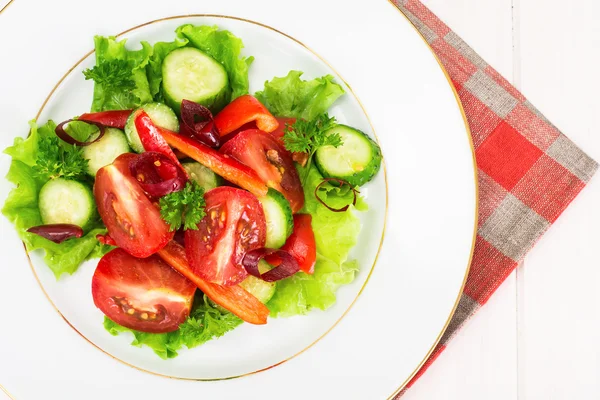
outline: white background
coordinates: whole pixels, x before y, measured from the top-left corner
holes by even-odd
[[[517,271],[510,276],[488,303],[463,329],[431,368],[403,398],[407,400],[432,399],[484,399],[488,400],[535,399],[600,399],[600,346],[598,340],[600,321],[600,206],[600,178],[596,176],[527,257]],[[422,0],[427,5],[491,64],[513,83],[566,134],[596,160],[600,160],[600,69],[600,2],[595,0],[432,0]]]

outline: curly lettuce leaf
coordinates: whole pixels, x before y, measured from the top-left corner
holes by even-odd
[[[224,309],[212,305],[204,295],[196,296],[196,301],[190,315],[177,331],[159,334],[136,331],[122,326],[105,317],[104,326],[109,333],[114,336],[124,332],[132,332],[134,339],[132,345],[140,347],[145,346],[149,347],[160,357],[164,359],[174,358],[178,355],[177,351],[185,346],[190,349],[201,345],[214,338],[221,337],[241,324],[242,320]]]
[[[95,81],[94,94],[91,110],[93,112],[122,109],[131,109],[153,100],[146,72],[146,67],[152,54],[152,46],[146,42],[141,42],[142,48],[138,50],[126,50],[126,40],[117,41],[114,37],[95,36],[94,40],[95,44],[96,66],[91,72],[87,71],[86,76]]]
[[[206,53],[223,65],[228,75],[232,91],[231,100],[248,93],[249,86],[248,73],[249,68],[255,57],[241,57],[241,52],[244,46],[242,40],[226,30],[219,30],[217,26],[210,26],[206,25],[196,26],[189,24],[180,26],[176,30],[177,36],[181,39],[188,40],[190,45],[197,48]]]
[[[307,81],[301,79],[303,72],[292,70],[284,77],[276,77],[269,81],[265,82],[264,89],[255,93],[256,98],[267,107],[272,114],[281,117],[289,117],[300,118],[310,121],[314,119],[319,115],[326,112],[333,103],[341,96],[345,93],[342,87],[334,82],[334,77],[330,75],[323,76]]]
[[[305,194],[305,206],[300,212],[312,214],[312,226],[315,236],[317,251],[317,257],[314,274],[310,275],[300,272],[289,278],[278,282],[276,292],[267,305],[273,317],[285,317],[305,314],[315,308],[324,310],[332,306],[336,299],[336,292],[340,286],[348,284],[354,280],[359,268],[357,261],[348,261],[348,254],[355,245],[362,225],[354,212],[355,207],[350,207],[349,211],[336,213],[329,210],[315,199],[314,194],[315,188],[323,179],[317,168],[311,166],[304,188]],[[350,193],[339,193],[339,189],[331,187],[321,196],[328,199],[328,204],[337,207],[348,203]]]
[[[13,223],[20,237],[23,241],[28,251],[34,251],[40,249],[45,251],[45,262],[55,275],[57,279],[64,273],[73,274],[81,263],[92,256],[103,256],[109,249],[99,244],[96,238],[97,234],[107,232],[100,221],[82,238],[68,240],[60,244],[55,243],[36,235],[26,232],[30,227],[42,224],[38,202],[39,191],[46,182],[35,177],[33,169],[38,155],[38,145],[40,140],[54,134],[55,124],[51,121],[38,128],[35,122],[31,122],[31,135],[26,139],[16,138],[13,145],[4,151],[13,158],[6,178],[17,186],[9,193],[1,212]]]

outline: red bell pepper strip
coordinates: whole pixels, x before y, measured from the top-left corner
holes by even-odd
[[[214,122],[221,136],[225,136],[246,124],[250,122],[255,121],[258,129],[267,132],[271,132],[278,128],[279,123],[275,117],[267,110],[265,106],[254,97],[250,95],[245,95],[237,98],[228,105],[214,117]]]
[[[258,197],[266,196],[268,188],[254,170],[233,158],[223,154],[199,142],[162,128],[158,129],[168,144],[194,160],[205,166],[228,181],[249,191]]]
[[[280,250],[286,251],[294,257],[298,263],[302,271],[309,274],[313,273],[316,260],[316,243],[314,233],[311,226],[312,218],[311,214],[294,214],[294,229],[292,233]],[[281,262],[277,256],[268,256],[264,259],[273,265],[277,266]]]
[[[191,269],[187,259],[184,247],[172,240],[162,249],[157,254],[174,269],[193,283],[214,302],[228,310],[243,320],[250,323],[259,325],[266,324],[269,313],[269,309],[255,297],[238,285],[228,286],[223,286],[205,281],[198,277]]]
[[[161,129],[154,124],[146,112],[142,110],[135,118],[135,125],[142,145],[146,151],[159,152],[173,160],[177,166],[182,166],[181,165],[177,157],[166,141],[161,133]]]
[[[86,113],[79,116],[79,120],[87,121],[96,122],[109,127],[117,128],[122,130],[125,126],[127,121],[133,110],[113,110],[111,111],[107,111],[92,113]]]

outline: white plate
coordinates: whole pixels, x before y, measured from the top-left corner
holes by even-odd
[[[229,399],[251,392],[250,398],[306,398],[386,398],[396,391],[413,372],[439,338],[453,309],[464,281],[472,248],[476,213],[476,187],[471,145],[454,93],[424,42],[394,7],[382,1],[366,8],[359,2],[334,5],[308,1],[294,11],[272,8],[279,3],[231,1],[203,5],[201,10],[183,1],[175,5],[106,1],[88,17],[73,17],[77,3],[66,0],[36,5],[36,14],[29,14],[30,0],[16,0],[0,19],[0,51],[16,61],[0,64],[0,85],[3,128],[0,145],[6,147],[16,134],[26,134],[25,122],[33,116],[58,79],[87,52],[93,34],[114,34],[154,18],[198,12],[248,18],[281,30],[303,42],[335,67],[363,102],[381,142],[387,164],[389,205],[388,228],[377,266],[355,306],[331,333],[299,356],[273,369],[232,380],[204,382],[169,380],[134,369],[103,355],[60,320],[37,286],[9,223],[2,219],[2,249],[6,267],[0,270],[1,302],[18,306],[5,310],[0,340],[11,345],[0,347],[0,381],[17,399],[126,397],[133,394],[153,398],[196,392],[207,398]],[[83,267],[76,275],[56,281],[34,255],[34,269],[42,287],[66,320],[90,341],[122,361],[156,373],[180,378],[213,379],[246,375],[289,359],[321,338],[343,316],[364,286],[377,253],[385,212],[384,172],[365,190],[371,209],[364,217],[360,245],[353,254],[363,266],[356,282],[340,291],[335,308],[298,318],[274,320],[265,327],[244,326],[221,339],[167,361],[158,360],[149,350],[130,347],[125,337],[111,337],[101,327],[102,314],[92,306],[89,284],[94,265]],[[247,53],[257,57],[251,71],[251,92],[260,88],[263,81],[293,68],[305,71],[307,78],[335,72],[305,47],[266,27],[239,20],[216,17],[188,17],[154,23],[126,33],[132,44],[141,40],[171,40],[174,28],[183,23],[216,23],[244,39]],[[82,80],[80,71],[94,62],[88,57],[66,78],[44,107],[41,118],[65,119],[90,107],[91,84]],[[342,121],[371,133],[371,126],[351,92],[331,111]],[[0,186],[4,198],[10,187],[4,181]],[[9,158],[2,157],[2,167],[6,170]],[[30,381],[43,381],[44,385],[30,385]]]

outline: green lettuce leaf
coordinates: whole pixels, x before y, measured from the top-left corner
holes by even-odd
[[[142,48],[138,50],[126,50],[126,40],[118,41],[113,37],[95,36],[95,44],[96,66],[91,70],[84,71],[86,78],[95,80],[93,103],[91,108],[92,112],[121,109],[131,109],[153,100],[146,72],[146,67],[152,54],[152,47],[146,42],[141,42]]]
[[[342,87],[334,82],[334,76],[328,75],[307,81],[300,79],[303,72],[291,70],[286,77],[276,77],[269,81],[265,82],[263,91],[260,91],[254,94],[269,110],[272,114],[282,117],[288,117],[301,118],[310,121],[328,110],[331,105],[341,96],[345,93]]]
[[[45,251],[45,262],[55,275],[57,279],[64,273],[73,274],[81,263],[92,256],[100,257],[109,250],[108,246],[101,246],[96,239],[96,235],[107,232],[99,219],[83,238],[67,240],[60,245],[33,234],[26,232],[30,227],[42,224],[38,203],[39,191],[46,182],[34,177],[33,167],[36,163],[39,140],[54,134],[55,122],[49,121],[48,123],[38,128],[35,122],[31,122],[31,135],[26,139],[16,138],[13,145],[4,151],[13,158],[6,178],[17,186],[9,193],[1,212],[13,223],[20,237],[23,241],[28,251],[34,251],[40,249]]]
[[[302,315],[314,308],[325,310],[335,303],[337,289],[341,286],[351,283],[354,279],[359,267],[357,261],[348,261],[348,255],[351,249],[355,246],[361,227],[360,221],[354,212],[355,207],[351,206],[348,211],[336,213],[329,210],[315,199],[314,192],[315,188],[323,179],[317,168],[313,165],[310,169],[304,188],[305,194],[305,206],[300,212],[312,214],[312,226],[315,236],[317,251],[317,260],[315,266],[315,272],[311,275],[300,272],[290,278],[278,282],[276,292],[267,305],[273,317],[284,317],[296,315]],[[351,193],[339,193],[339,189],[330,186],[321,196],[326,199],[331,206],[337,207],[345,205],[351,197]]]
[[[132,345],[140,347],[144,345],[149,347],[160,357],[164,359],[173,358],[178,355],[177,351],[184,346],[190,349],[201,345],[214,338],[221,337],[241,324],[242,320],[229,312],[219,307],[212,306],[206,297],[202,295],[197,295],[193,309],[187,320],[180,326],[179,330],[168,333],[158,334],[141,332],[124,327],[105,317],[104,326],[109,333],[115,336],[124,332],[132,332],[134,339]]]
[[[203,51],[222,64],[227,72],[232,91],[232,95],[231,100],[248,93],[249,86],[248,73],[249,67],[254,59],[253,57],[241,57],[241,52],[244,46],[242,40],[226,30],[219,30],[217,26],[206,26],[208,25],[196,26],[187,24],[178,27],[176,31],[177,35],[180,39],[188,40],[190,45],[195,47]]]

